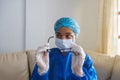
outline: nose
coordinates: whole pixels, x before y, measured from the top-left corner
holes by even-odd
[[[63,35],[62,34],[61,39],[66,39],[66,37],[67,36]]]

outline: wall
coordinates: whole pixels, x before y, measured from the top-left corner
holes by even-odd
[[[97,36],[98,28],[97,30],[98,20],[98,7],[97,0],[80,0],[80,5],[79,3],[80,7],[79,5],[77,9],[79,10],[76,10],[76,15],[80,17],[76,19],[79,21],[81,28],[81,34],[79,36],[78,43],[80,44],[85,48],[90,50],[94,50],[94,51],[96,50],[97,42]]]
[[[27,21],[28,23],[26,24],[30,24],[32,25],[32,29],[30,29],[30,26],[26,26],[28,27],[27,30],[31,30],[33,31],[29,31],[28,35],[26,35],[30,38],[28,38],[26,42],[28,43],[26,48],[28,49],[32,49],[42,44],[42,45],[46,43],[47,39],[50,35],[54,34],[53,28],[54,24],[55,21],[59,18],[63,16],[69,16],[76,19],[79,23],[81,27],[81,32],[78,39],[77,38],[77,43],[84,47],[85,48],[92,50],[94,50],[96,49],[97,37],[97,15],[98,17],[97,8],[97,0],[75,0],[73,3],[73,0],[54,0],[47,0],[49,1],[41,0],[32,1],[27,0],[28,5],[27,8],[30,11],[27,11],[28,18]],[[51,46],[52,48],[54,45],[54,41],[52,41]],[[33,35],[34,34],[34,36],[29,37],[30,35],[29,34]],[[32,7],[32,8],[30,7],[31,5]],[[31,33],[32,32],[33,32],[35,33]]]
[[[17,51],[21,51],[25,50],[25,39],[24,41],[25,35],[25,1],[23,0],[0,0],[0,53],[11,52]]]
[[[26,0],[26,47],[27,51],[29,49],[35,49],[39,46],[44,44],[46,40],[45,39],[47,31],[46,30],[46,22],[45,18],[46,20],[46,15],[44,14],[46,14],[45,10],[46,8],[45,3],[46,5],[45,0]]]
[[[43,45],[47,42],[47,38],[51,35],[54,34],[53,27],[55,21],[59,18],[65,16],[69,16],[76,19],[80,25],[81,27],[81,32],[77,40],[77,43],[85,48],[89,49],[94,50],[96,49],[97,33],[97,0],[68,0],[26,0],[27,1],[21,0],[18,1],[12,0],[14,2],[8,1],[10,0],[4,1],[5,0],[0,0],[0,12],[2,11],[2,14],[0,13],[0,17],[4,17],[2,18],[0,18],[0,29],[0,37],[2,40],[0,39],[0,54],[1,52],[20,51],[20,50],[22,51],[30,49],[36,49],[38,46]],[[7,15],[6,11],[3,10],[6,8],[7,8],[7,12],[11,8],[10,5],[14,6],[15,9],[11,9],[12,19],[11,18],[9,14],[7,18],[6,15]],[[50,46],[53,47],[54,45],[54,40],[51,40],[51,42]],[[12,40],[9,41],[9,36],[13,37],[11,39],[16,39],[12,41]],[[19,13],[15,14],[14,10],[15,11],[16,11],[19,10]],[[7,23],[7,25],[1,25],[1,24],[5,24],[3,23]],[[5,28],[4,30],[5,27],[8,29],[7,33]],[[19,7],[16,5],[21,4]],[[10,26],[11,27],[13,28],[9,30]],[[9,25],[8,23],[12,24],[14,25]],[[9,22],[6,22],[6,18],[7,20]],[[14,46],[10,46],[14,44]],[[20,19],[16,18],[19,17]]]

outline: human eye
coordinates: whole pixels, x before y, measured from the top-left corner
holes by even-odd
[[[56,37],[61,39],[61,35],[60,34],[56,34]]]
[[[67,39],[72,39],[73,37],[73,36],[69,34],[67,35],[66,36]]]

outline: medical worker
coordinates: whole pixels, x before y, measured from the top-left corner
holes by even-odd
[[[91,59],[89,55],[85,53],[85,52],[82,47],[75,43],[75,40],[78,35],[80,32],[80,28],[77,22],[73,19],[69,17],[63,17],[59,19],[58,19],[54,25],[55,37],[55,43],[57,47],[55,48],[50,49],[49,46],[49,44],[45,44],[44,46],[40,46],[37,50],[35,56],[36,63],[33,70],[31,77],[31,80],[97,80],[97,78],[96,71],[94,67]]]

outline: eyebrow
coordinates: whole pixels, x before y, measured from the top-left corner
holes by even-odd
[[[69,32],[67,33],[65,34],[73,34]]]
[[[62,34],[60,32],[56,32],[56,34]]]
[[[68,32],[64,34],[66,34],[69,35],[73,33]],[[62,34],[60,32],[56,32],[56,34]]]

